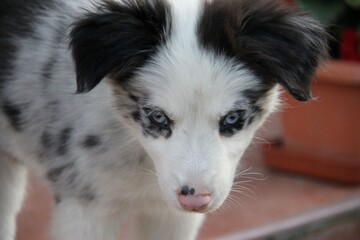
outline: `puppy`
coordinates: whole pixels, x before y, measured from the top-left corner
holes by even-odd
[[[326,53],[326,35],[321,25],[307,15],[274,1],[248,0],[125,0],[118,1],[58,0],[1,0],[0,5],[0,234],[0,240],[14,240],[15,219],[24,197],[27,167],[31,167],[48,180],[54,196],[51,236],[52,240],[116,240],[119,235],[119,225],[132,219],[135,239],[194,239],[206,212],[214,211],[221,206],[230,191],[238,162],[257,129],[278,104],[280,85],[298,101],[311,100],[310,85],[315,69]]]

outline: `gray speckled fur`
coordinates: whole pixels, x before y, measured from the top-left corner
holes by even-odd
[[[15,123],[1,112],[0,117],[0,152],[5,151],[10,153],[22,162],[34,166],[52,181],[51,186],[58,199],[73,199],[77,201],[95,201],[102,204],[120,201],[125,206],[146,196],[160,194],[158,189],[146,188],[139,192],[139,196],[133,196],[129,199],[122,199],[121,193],[129,191],[126,182],[132,182],[134,188],[139,188],[145,182],[154,181],[150,175],[138,174],[139,169],[152,167],[150,161],[142,162],[143,166],[139,165],[140,160],[145,154],[140,146],[117,119],[112,111],[113,95],[108,84],[102,83],[93,91],[85,95],[75,94],[76,86],[74,66],[69,50],[66,30],[75,18],[82,14],[71,0],[65,2],[54,7],[41,10],[27,9],[29,11],[37,11],[36,18],[33,31],[25,37],[19,35],[11,36],[11,42],[15,44],[16,50],[11,52],[13,59],[11,65],[16,71],[2,73],[0,81],[6,83],[1,87],[0,105],[4,104],[5,100],[18,108],[18,119]],[[101,140],[101,144],[90,151],[83,146],[83,142],[94,129]],[[104,186],[100,182],[116,186],[111,188]],[[10,239],[4,236],[0,233],[0,239]],[[6,160],[0,157],[0,162]],[[14,124],[19,124],[14,129]]]

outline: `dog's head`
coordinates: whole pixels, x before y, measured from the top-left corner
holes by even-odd
[[[238,161],[249,144],[256,130],[277,104],[279,84],[298,100],[305,101],[311,99],[310,86],[312,75],[326,51],[326,35],[320,25],[307,15],[272,1],[234,0],[215,0],[211,1],[197,0],[128,0],[120,2],[107,2],[75,24],[70,35],[74,60],[76,65],[78,93],[88,92],[104,79],[113,86],[116,101],[114,105],[121,119],[131,130],[153,160],[161,190],[170,205],[192,211],[210,211],[220,207],[230,191]]]

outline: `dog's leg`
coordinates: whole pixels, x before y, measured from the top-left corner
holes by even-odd
[[[94,202],[84,202],[83,200],[71,199],[62,199],[55,207],[52,220],[51,240],[115,240],[119,239],[120,222],[118,213],[109,208],[109,206],[99,205]]]
[[[144,215],[138,216],[135,222],[134,233],[137,240],[155,240],[162,239],[185,240],[192,240],[196,238],[199,229],[202,223],[204,218],[203,214],[190,213],[174,212],[164,212],[164,213],[152,215]]]
[[[16,217],[21,208],[25,193],[26,177],[26,167],[21,163],[7,155],[4,152],[0,151],[0,240],[10,240],[14,239],[16,230]]]

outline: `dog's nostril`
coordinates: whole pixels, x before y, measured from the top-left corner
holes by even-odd
[[[182,187],[181,190],[180,194],[183,195],[188,195],[190,190],[189,191],[189,187],[186,185]]]
[[[186,195],[184,196],[191,194],[189,195],[193,195],[195,194],[195,190],[194,188],[190,188],[186,185],[182,187],[180,193],[182,195]]]

